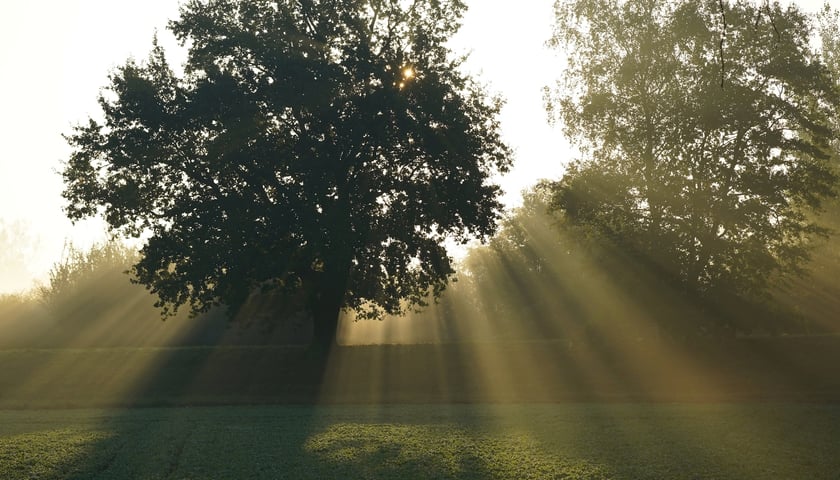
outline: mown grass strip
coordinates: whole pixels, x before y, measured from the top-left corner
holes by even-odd
[[[645,404],[567,404],[559,405],[439,405],[220,407],[105,410],[0,411],[0,479],[218,479],[241,478],[264,479],[394,478],[489,479],[555,478],[574,479],[767,479],[788,478],[833,479],[840,470],[840,406],[793,404],[651,405]]]

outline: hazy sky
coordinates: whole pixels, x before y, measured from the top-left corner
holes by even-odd
[[[5,2],[0,19],[0,61],[4,74],[0,82],[0,222],[0,235],[21,232],[26,244],[14,249],[25,255],[24,262],[8,261],[20,255],[5,250],[0,256],[0,292],[27,289],[34,278],[43,276],[53,262],[59,259],[66,241],[85,246],[93,240],[104,238],[104,227],[95,221],[73,226],[62,215],[60,168],[70,151],[61,135],[70,132],[72,125],[98,113],[96,98],[100,88],[106,84],[108,72],[131,56],[145,58],[156,29],[173,65],[184,60],[165,28],[166,20],[177,16],[178,0],[51,0]],[[570,154],[559,130],[548,128],[542,106],[542,87],[553,82],[562,70],[562,59],[542,47],[551,30],[553,0],[467,0],[470,7],[461,32],[453,43],[461,52],[472,51],[470,68],[507,100],[502,119],[505,138],[517,152],[515,170],[500,180],[506,191],[505,201],[511,206],[517,203],[520,191],[540,178],[557,178]],[[821,0],[799,1],[810,12],[822,4]]]

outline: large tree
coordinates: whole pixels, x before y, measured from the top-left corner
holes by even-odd
[[[569,66],[565,79],[550,97],[550,108],[582,150],[584,158],[572,163],[566,176],[555,185],[555,206],[575,221],[594,226],[651,268],[680,286],[686,294],[709,306],[734,298],[760,298],[775,274],[796,269],[807,256],[808,237],[820,232],[807,212],[819,208],[823,198],[834,195],[837,178],[830,165],[835,153],[831,140],[836,137],[833,120],[838,114],[838,93],[826,67],[811,46],[811,20],[796,7],[767,2],[620,0],[558,0],[554,44],[569,49]]]
[[[445,46],[466,7],[461,1],[323,0],[189,0],[169,27],[189,51],[183,77],[174,74],[156,42],[146,63],[130,61],[115,71],[99,101],[105,121],[91,120],[66,137],[74,150],[63,172],[68,217],[77,219],[101,213],[115,232],[126,235],[149,235],[133,274],[160,297],[160,305],[171,310],[187,303],[196,313],[222,303],[236,308],[257,288],[279,290],[314,316],[315,341],[325,347],[334,343],[340,310],[351,307],[368,316],[399,312],[441,292],[454,269],[442,242],[448,235],[460,240],[492,234],[500,208],[498,187],[490,182],[491,174],[508,169],[512,156],[499,135],[499,102],[459,68],[461,60]]]

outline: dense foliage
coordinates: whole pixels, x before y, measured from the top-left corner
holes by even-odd
[[[498,101],[487,96],[480,85],[463,74],[445,42],[458,28],[464,5],[459,0],[399,2],[379,0],[239,1],[235,0],[187,1],[169,28],[190,49],[183,78],[174,75],[157,45],[146,63],[129,62],[114,72],[100,103],[106,119],[79,126],[67,139],[74,149],[64,171],[68,215],[74,219],[102,213],[114,231],[129,235],[152,233],[133,272],[158,295],[162,306],[188,305],[197,313],[220,303],[237,307],[257,286],[286,292],[314,314],[318,341],[332,343],[339,309],[350,306],[370,316],[401,312],[407,305],[422,304],[427,294],[440,294],[453,270],[442,241],[449,235],[461,240],[492,234],[499,209],[498,187],[488,182],[492,173],[508,169],[511,154],[499,137]]]
[[[556,3],[557,22],[553,42],[570,50],[568,75],[550,97],[550,112],[563,123],[584,154],[555,186],[554,204],[570,221],[596,228],[658,276],[680,286],[684,293],[713,311],[747,299],[760,300],[780,273],[795,272],[807,258],[809,242],[823,231],[808,213],[820,207],[824,198],[836,195],[837,176],[830,163],[835,157],[836,119],[840,98],[829,70],[811,46],[812,23],[797,7],[761,2],[663,2],[651,0],[561,0]],[[732,327],[724,315],[719,326]]]
[[[66,246],[61,259],[50,268],[47,283],[37,288],[38,298],[57,316],[71,316],[73,309],[70,304],[91,308],[100,303],[118,304],[131,288],[130,279],[126,271],[137,259],[136,251],[114,240],[108,242],[92,245],[87,251],[70,244]]]

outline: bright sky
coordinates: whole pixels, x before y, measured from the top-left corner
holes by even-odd
[[[83,247],[104,238],[104,227],[95,221],[72,226],[62,213],[60,163],[69,156],[69,149],[61,135],[70,132],[71,126],[97,114],[96,94],[107,82],[108,72],[131,56],[143,59],[147,54],[156,28],[172,65],[183,61],[165,27],[166,21],[177,16],[178,0],[49,0],[37,2],[23,1],[5,2],[0,20],[0,61],[5,75],[0,80],[0,225],[0,241],[5,233],[26,239],[13,251],[0,252],[0,292],[28,289],[35,278],[43,278],[52,264],[60,258],[66,241]],[[553,0],[468,0],[470,8],[455,45],[471,54],[470,68],[507,100],[502,119],[505,138],[516,151],[515,169],[500,180],[506,191],[505,202],[512,206],[519,201],[519,192],[540,178],[558,178],[570,154],[559,130],[548,127],[542,104],[542,88],[560,76],[562,60],[542,46],[550,34]],[[798,3],[813,12],[822,0],[802,0]]]

